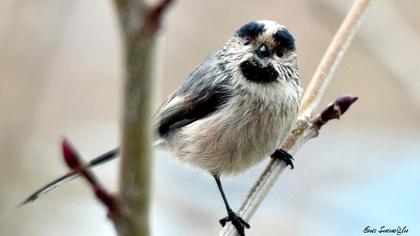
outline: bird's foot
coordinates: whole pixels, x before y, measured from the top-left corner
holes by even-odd
[[[250,225],[244,220],[239,216],[237,214],[230,210],[229,212],[228,210],[228,216],[219,220],[220,224],[224,227],[226,223],[230,221],[234,226],[238,232],[239,235],[241,236],[245,236],[244,228],[250,228]]]
[[[285,163],[291,167],[291,169],[294,169],[293,160],[294,160],[292,156],[287,152],[282,149],[277,149],[271,156],[272,158],[276,158],[276,159],[284,161]]]

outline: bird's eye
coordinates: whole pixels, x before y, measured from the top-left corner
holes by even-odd
[[[244,37],[244,45],[249,45],[251,42],[251,38],[249,37]]]
[[[282,57],[283,57],[285,53],[285,49],[281,47],[278,47],[276,50],[276,55],[281,58]]]

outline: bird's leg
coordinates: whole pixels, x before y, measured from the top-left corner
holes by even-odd
[[[282,149],[278,149],[270,156],[273,158],[281,160],[285,162],[287,164],[285,165],[290,165],[291,169],[295,168],[294,167],[293,162],[292,163],[293,158],[290,154]]]
[[[234,212],[233,211],[229,205],[220,180],[220,176],[214,175],[215,180],[217,184],[219,190],[222,196],[228,215],[228,216],[224,218],[219,220],[220,224],[224,227],[226,223],[230,221],[235,227],[237,230],[239,235],[241,236],[245,236],[244,229],[245,228],[250,228],[250,225]]]

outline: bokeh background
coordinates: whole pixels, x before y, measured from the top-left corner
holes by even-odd
[[[122,75],[121,47],[115,11],[111,0],[0,0],[0,235],[9,236],[15,235],[110,236],[115,234],[112,226],[105,216],[105,211],[96,201],[85,183],[77,180],[56,189],[34,203],[21,208],[14,207],[36,188],[66,171],[61,159],[59,144],[61,137],[67,136],[83,154],[85,159],[90,159],[117,145],[119,140],[119,121],[121,105]],[[408,226],[408,235],[420,235],[420,81],[420,17],[418,13],[420,2],[407,0],[397,1],[374,1],[367,15],[361,29],[339,67],[322,102],[322,106],[343,94],[357,95],[361,98],[339,122],[333,121],[324,128],[319,137],[307,143],[296,157],[295,169],[284,173],[250,222],[253,228],[246,235],[345,235],[362,235],[365,227],[386,227]],[[307,84],[332,37],[350,6],[352,1],[311,0],[277,1],[223,0],[207,1],[180,1],[172,7],[166,18],[160,39],[158,67],[159,78],[157,96],[160,101],[168,96],[200,61],[223,44],[240,25],[256,19],[271,19],[287,26],[296,38],[303,84]],[[217,235],[220,229],[218,219],[225,216],[225,209],[213,180],[205,174],[173,162],[167,154],[156,152],[153,169],[152,232],[156,236],[177,235]],[[268,162],[267,161],[243,174],[225,181],[225,187],[232,206],[237,209],[260,172]],[[110,189],[116,190],[118,162],[115,161],[95,170],[104,184]]]

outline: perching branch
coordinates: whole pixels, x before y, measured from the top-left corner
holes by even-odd
[[[300,116],[310,116],[318,106],[325,89],[326,88],[343,56],[359,28],[360,23],[371,0],[356,0],[353,6],[350,10],[329,46],[311,80],[305,93],[300,108]]]
[[[416,78],[420,74],[420,70],[417,57],[420,53],[420,35],[416,26],[411,23],[408,17],[400,12],[396,5],[399,2],[389,1],[383,1],[375,7],[375,11],[380,13],[375,15],[365,27],[362,28],[363,32],[360,36],[361,41],[368,54],[384,66],[391,77],[395,81],[395,85],[406,91],[407,95],[413,98],[410,102],[414,102],[418,110],[420,110],[420,81]],[[323,0],[312,2],[325,9],[330,9],[334,15],[341,12],[346,1],[338,1]],[[387,35],[385,40],[378,40],[385,34]],[[386,34],[392,28],[392,34]],[[411,45],[408,47],[403,47],[399,45]]]
[[[371,0],[356,0],[353,6],[347,15],[327,50],[318,67],[304,95],[300,108],[298,121],[297,121],[293,130],[281,147],[285,151],[294,156],[307,141],[317,136],[321,127],[331,119],[337,118],[348,109],[351,104],[358,99],[355,97],[347,96],[336,99],[336,102],[330,105],[319,115],[314,118],[310,118],[318,105],[325,90],[336,68],[358,29],[361,20]],[[286,167],[285,163],[274,158],[268,165],[249,192],[238,213],[244,220],[249,221],[280,175]],[[222,230],[219,235],[224,236],[238,235],[236,230],[229,222]]]

